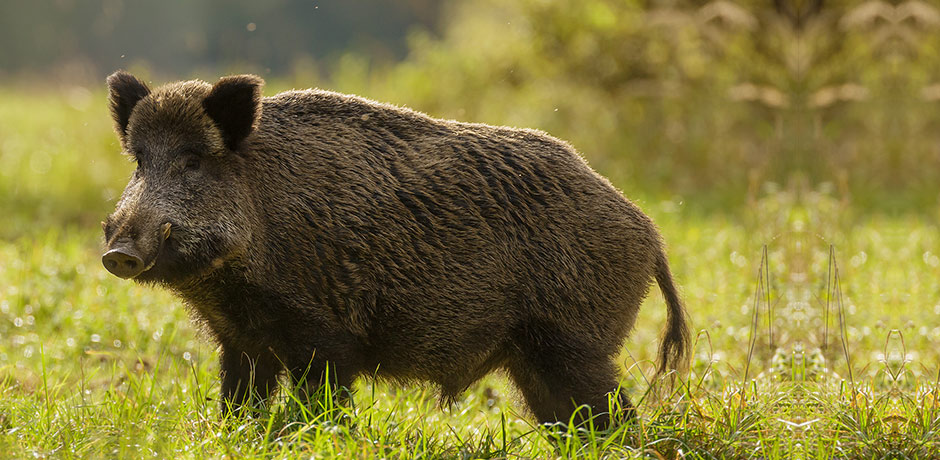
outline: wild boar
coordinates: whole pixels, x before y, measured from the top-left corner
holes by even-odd
[[[138,166],[104,227],[107,249],[102,263],[115,276],[167,287],[183,298],[197,320],[220,345],[223,410],[268,398],[284,371],[304,388],[325,384],[348,388],[358,376],[375,375],[401,381],[429,381],[439,385],[443,400],[452,400],[489,371],[504,370],[514,381],[538,422],[566,421],[583,404],[608,424],[608,394],[618,388],[619,370],[615,362],[653,280],[657,280],[669,310],[659,357],[660,370],[678,366],[688,350],[687,315],[676,290],[658,230],[647,216],[590,167],[571,146],[540,131],[440,120],[408,109],[323,90],[290,91],[262,98],[263,79],[252,75],[226,76],[213,85],[199,80],[174,83],[154,89],[121,70],[108,77],[110,107],[122,149]]]

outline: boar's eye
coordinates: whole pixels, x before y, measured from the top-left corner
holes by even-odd
[[[199,157],[191,156],[187,158],[184,167],[185,171],[195,171],[199,169],[201,165]]]

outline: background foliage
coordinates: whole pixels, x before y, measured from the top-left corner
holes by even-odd
[[[938,124],[940,9],[928,2],[726,2],[589,0],[581,2],[552,2],[533,0],[502,2],[485,0],[458,4],[441,40],[416,33],[407,62],[373,74],[364,88],[446,116],[541,127],[575,143],[603,171],[644,190],[719,198],[756,196],[762,183],[832,182],[843,197],[857,196],[865,206],[918,210],[936,204],[935,174],[940,142]],[[341,67],[334,82],[357,81],[354,68]]]
[[[159,82],[195,76],[211,80],[225,72],[258,72],[270,80],[269,94],[286,87],[327,87],[407,105],[447,118],[541,128],[574,144],[597,167],[632,192],[662,196],[696,197],[695,202],[716,211],[759,196],[762,184],[831,183],[842,198],[858,200],[863,209],[919,211],[936,205],[937,164],[940,159],[940,5],[929,1],[785,0],[770,1],[622,0],[549,1],[545,0],[425,2],[322,1],[226,2],[224,7],[207,0],[159,6],[142,1],[48,2],[7,2],[0,6],[0,40],[19,45],[0,48],[0,76],[14,82],[53,81],[74,99],[80,91],[101,90],[103,76],[118,67],[128,67]]]

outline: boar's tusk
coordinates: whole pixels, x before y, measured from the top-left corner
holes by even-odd
[[[162,226],[162,231],[164,239],[165,240],[169,238],[170,237],[172,224],[169,221]]]

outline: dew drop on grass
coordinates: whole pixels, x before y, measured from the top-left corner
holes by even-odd
[[[187,351],[183,353],[183,359],[187,361],[190,361],[192,356],[191,356],[190,352]]]
[[[99,343],[101,339],[100,335],[98,334],[92,334],[91,337],[91,341],[94,343]]]
[[[116,348],[120,348],[122,345],[122,344],[121,340],[117,339],[116,338],[113,342],[113,346]]]
[[[932,267],[940,266],[940,257],[931,253],[930,251],[926,251],[923,255],[923,259],[924,263]]]
[[[18,317],[13,320],[13,322],[15,327],[22,327],[23,323],[23,319],[19,317]]]
[[[66,345],[69,347],[74,347],[76,344],[76,342],[74,338],[70,337],[66,339]]]
[[[863,264],[867,261],[867,255],[864,251],[860,251],[860,252],[851,258],[850,261],[851,266],[857,267]]]

